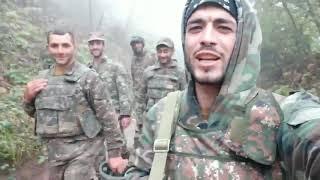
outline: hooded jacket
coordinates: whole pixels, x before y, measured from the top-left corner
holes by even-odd
[[[170,144],[166,167],[166,179],[182,180],[195,179],[283,179],[277,147],[277,136],[280,127],[289,125],[283,119],[290,118],[287,112],[284,118],[282,108],[287,109],[287,98],[283,101],[281,107],[271,92],[257,88],[256,83],[260,69],[260,52],[262,37],[260,26],[254,9],[247,0],[235,0],[237,7],[237,37],[234,49],[229,62],[222,86],[207,120],[202,118],[194,87],[194,81],[190,82],[187,89],[183,91],[180,100],[180,105],[176,114],[175,125]],[[149,110],[140,142],[140,146],[136,151],[137,157],[133,163],[137,170],[131,172],[147,178],[150,170],[154,154],[152,148],[157,135],[161,117],[165,114],[164,107],[168,101],[166,97]],[[215,0],[191,0],[186,4],[185,17],[191,2],[194,9],[206,3],[211,3]],[[297,104],[302,104],[309,99],[297,98]],[[184,25],[182,41],[184,45]],[[310,119],[304,119],[306,123]],[[288,133],[284,130],[283,134]]]

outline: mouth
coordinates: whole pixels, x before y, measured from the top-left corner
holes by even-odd
[[[210,51],[200,51],[195,54],[195,58],[199,61],[217,61],[222,58],[221,57],[219,54],[218,54],[214,52]]]

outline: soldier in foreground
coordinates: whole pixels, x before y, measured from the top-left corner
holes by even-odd
[[[107,150],[108,157],[107,161],[112,171],[116,173],[123,173],[127,160],[122,159],[121,154],[124,144],[124,140],[113,108],[109,99],[105,85],[100,79],[98,74],[81,64],[74,59],[75,53],[75,43],[73,33],[62,30],[49,31],[47,38],[47,47],[50,54],[55,59],[55,64],[48,70],[41,71],[36,79],[28,83],[25,90],[23,103],[24,109],[30,116],[35,117],[36,134],[46,143],[48,151],[49,171],[49,180],[80,180],[97,179],[98,177],[96,170],[98,165],[103,159]]]
[[[136,151],[137,158],[127,172],[128,179],[173,179],[177,180],[216,179],[320,179],[320,168],[319,143],[320,111],[319,98],[304,92],[299,92],[285,98],[275,96],[271,93],[256,87],[256,80],[258,76],[260,67],[260,51],[262,36],[258,20],[254,10],[248,0],[187,0],[183,16],[182,37],[186,65],[192,77],[187,89],[181,92],[170,93],[149,110],[140,141],[141,146]]]
[[[130,80],[129,76],[123,66],[114,62],[110,59],[104,56],[104,52],[105,42],[104,35],[100,32],[92,32],[89,37],[88,44],[90,52],[93,57],[92,61],[89,64],[89,68],[95,69],[100,76],[102,80],[106,83],[108,91],[110,94],[111,99],[121,126],[124,129],[128,127],[131,121],[131,107],[132,99],[130,91],[131,89],[129,80]]]
[[[172,40],[168,38],[163,38],[158,41],[156,45],[157,57],[158,62],[154,65],[150,66],[144,71],[141,85],[137,93],[137,102],[139,105],[137,109],[137,113],[141,117],[138,119],[144,119],[142,115],[146,112],[155,104],[161,99],[166,96],[169,92],[173,92],[179,90],[183,90],[186,85],[186,81],[184,71],[178,67],[176,59],[172,59],[174,52],[174,44]]]

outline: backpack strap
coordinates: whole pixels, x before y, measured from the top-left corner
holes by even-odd
[[[161,114],[161,116],[158,134],[157,138],[155,139],[153,148],[154,156],[150,174],[149,179],[156,180],[162,180],[165,176],[165,169],[167,158],[167,154],[168,154],[171,137],[175,128],[175,121],[179,112],[180,108],[181,94],[183,93],[180,91],[176,91],[168,94],[167,99],[167,100],[164,106],[164,110]]]

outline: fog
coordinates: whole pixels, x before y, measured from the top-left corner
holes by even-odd
[[[111,9],[111,12],[105,11],[103,16],[111,18],[115,22],[125,28],[130,30],[128,34],[129,36],[136,35],[140,35],[146,38],[153,38],[151,39],[145,39],[154,43],[160,38],[163,37],[170,37],[174,41],[176,49],[175,57],[181,62],[182,58],[181,41],[181,21],[185,0],[163,0],[159,1],[149,0],[120,0],[109,2],[111,0],[107,0],[104,4],[106,7],[106,9]]]

